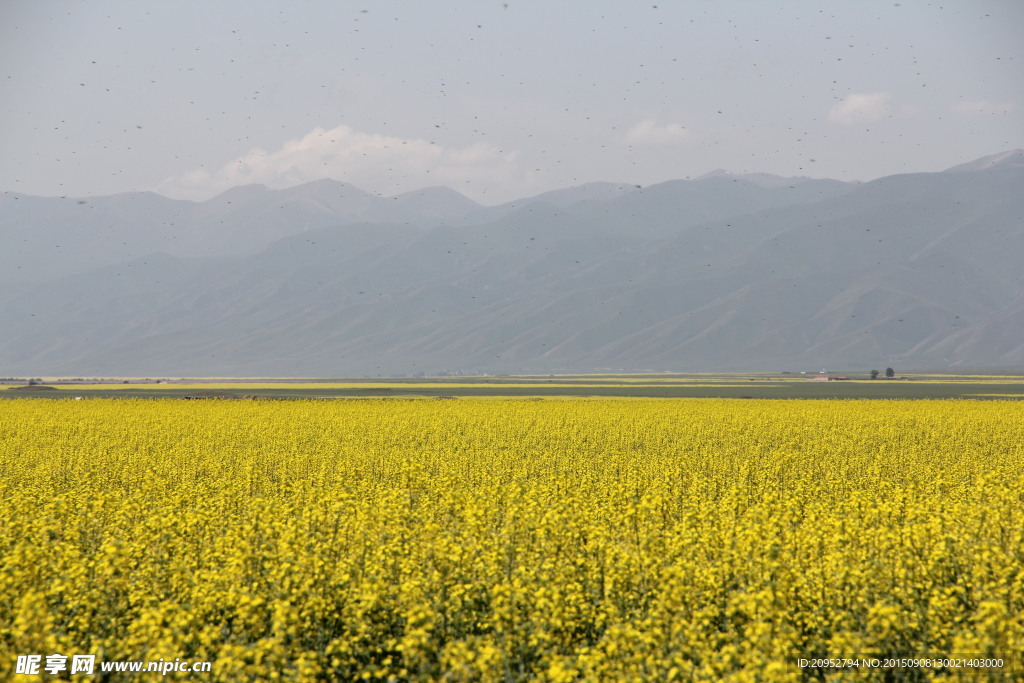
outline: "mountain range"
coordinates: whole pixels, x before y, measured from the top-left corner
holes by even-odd
[[[894,368],[1024,368],[1024,151],[1014,149],[940,172],[895,175],[863,183],[721,172],[644,187],[618,183],[593,183],[487,208],[445,187],[383,197],[327,179],[279,191],[260,186],[237,187],[205,202],[173,200],[148,192],[88,198],[49,198],[0,193],[0,375],[121,376],[346,376],[466,373],[533,373],[627,371],[730,371]]]

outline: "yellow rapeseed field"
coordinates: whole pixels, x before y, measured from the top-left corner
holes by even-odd
[[[830,669],[827,680],[1021,680],[1024,645],[1024,403],[1004,401],[519,400],[190,401],[111,399],[50,401],[19,399],[0,402],[0,679],[14,678],[18,656],[89,653],[106,660],[199,660],[213,662],[210,674],[171,674],[174,680],[571,681],[799,681],[827,675],[824,669],[800,668],[800,659],[928,659],[929,666]],[[968,666],[983,660],[1002,660],[1002,669]],[[160,674],[141,674],[130,680],[162,680]]]

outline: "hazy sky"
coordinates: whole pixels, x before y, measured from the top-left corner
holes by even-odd
[[[1024,144],[1024,3],[1019,0],[830,0],[669,0],[349,1],[187,0],[148,2],[144,0],[1,0],[0,5],[0,189],[30,194],[83,196],[149,188],[177,198],[204,199],[237,184],[262,183],[277,189],[328,176],[382,195],[445,184],[486,205],[598,179],[645,184],[700,175],[715,168],[865,180],[900,172],[933,171]]]

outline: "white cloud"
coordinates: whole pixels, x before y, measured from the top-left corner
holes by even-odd
[[[1016,103],[1005,101],[996,101],[988,99],[981,99],[977,100],[969,100],[961,101],[951,105],[951,109],[954,113],[964,115],[985,115],[1006,114],[1016,109]]]
[[[891,95],[884,92],[876,92],[872,93],[851,93],[845,98],[831,107],[828,114],[828,120],[832,123],[843,125],[854,125],[876,121],[891,114],[889,103]]]
[[[689,136],[690,132],[683,126],[677,123],[659,124],[655,120],[647,119],[636,124],[625,134],[625,142],[629,144],[660,144],[678,142]]]
[[[348,182],[368,191],[389,195],[433,185],[445,185],[470,194],[490,184],[507,183],[519,176],[515,153],[506,153],[491,145],[477,144],[464,147],[448,147],[417,138],[409,139],[357,131],[345,124],[328,130],[318,127],[301,138],[287,141],[279,150],[269,151],[256,148],[213,171],[199,169],[165,180],[157,189],[162,193],[173,196],[203,199],[234,186],[257,183],[278,189],[324,178]]]

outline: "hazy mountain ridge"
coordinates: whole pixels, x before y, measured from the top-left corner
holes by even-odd
[[[1017,263],[1024,252],[1024,169],[1011,163],[982,164],[973,171],[898,175],[859,185],[814,180],[770,187],[719,175],[699,181],[674,181],[647,188],[603,187],[584,190],[576,202],[525,201],[496,212],[488,222],[422,228],[415,221],[312,228],[277,240],[256,254],[196,259],[150,256],[9,291],[0,297],[4,334],[0,344],[0,371],[7,374],[322,375],[398,374],[458,369],[482,372],[531,372],[609,368],[671,370],[815,369],[821,367],[947,367],[1024,366],[1024,274]],[[271,191],[241,188],[226,200],[257,204]],[[299,186],[286,201],[324,203],[316,187]],[[442,190],[427,198],[478,211]],[[375,204],[356,194],[351,200]]]
[[[42,281],[63,273],[77,273],[159,252],[180,256],[212,256],[257,253],[278,239],[322,227],[359,223],[395,223],[427,228],[439,225],[472,225],[496,220],[534,204],[550,204],[564,208],[588,201],[601,205],[637,190],[636,186],[613,183],[594,183],[558,190],[496,206],[482,206],[446,187],[426,188],[385,198],[337,181],[325,179],[277,191],[261,185],[238,186],[202,202],[169,199],[148,191],[89,198],[46,198],[7,192],[0,194],[0,284],[22,281]],[[706,189],[690,191],[689,198],[711,196]],[[654,192],[660,187],[688,181],[671,181],[647,189]],[[720,207],[727,207],[727,197],[717,199]],[[816,182],[842,186],[837,180]]]
[[[148,192],[89,198],[46,198],[10,193],[0,193],[0,283],[28,280],[39,281],[53,274],[82,272],[158,252],[181,256],[210,256],[257,253],[279,238],[322,227],[363,222],[406,223],[424,228],[460,218],[484,207],[448,188],[430,188],[386,198],[331,180],[322,180],[282,190],[271,190],[259,184],[233,188],[204,202],[173,200]]]
[[[987,170],[991,168],[1024,167],[1024,150],[1016,149],[983,157],[979,159],[952,167],[946,170],[946,172],[968,172],[982,170]]]

